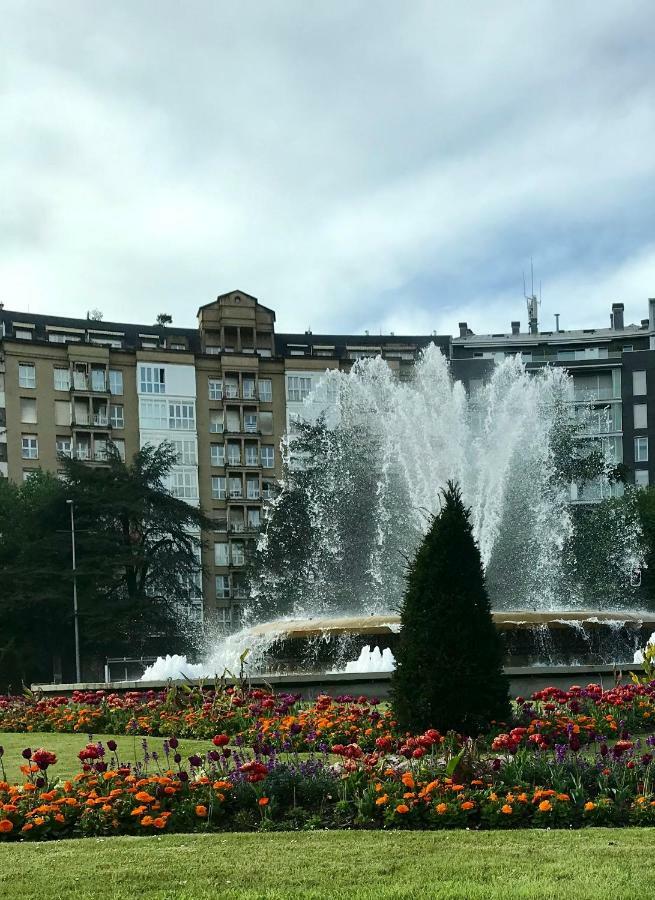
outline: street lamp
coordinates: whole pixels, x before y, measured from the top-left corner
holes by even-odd
[[[74,518],[74,500],[67,500],[66,502],[70,508],[71,534],[72,558],[73,586],[74,631],[75,643],[75,652],[76,678],[77,684],[81,682],[80,648],[79,635],[78,606],[77,590],[76,567],[75,521]]]

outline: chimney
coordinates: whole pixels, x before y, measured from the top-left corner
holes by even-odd
[[[650,319],[646,318],[641,320],[641,327],[645,329],[648,329],[649,325],[649,320]],[[1,304],[0,307],[1,309]]]
[[[624,330],[624,303],[613,303],[611,316],[612,326],[615,330]]]
[[[649,330],[655,331],[655,298],[649,298]]]
[[[468,326],[466,322],[459,322],[459,338],[463,338],[467,337],[468,333]],[[655,307],[655,300],[652,301]]]
[[[512,335],[516,335],[520,334],[520,321],[513,321],[512,320],[511,325]]]

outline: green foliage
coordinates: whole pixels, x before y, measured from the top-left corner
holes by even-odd
[[[454,729],[468,733],[480,732],[493,720],[501,720],[509,716],[508,683],[502,670],[503,658],[502,640],[492,621],[479,551],[474,541],[470,521],[457,486],[450,482],[443,494],[442,510],[434,519],[409,568],[405,595],[401,612],[402,629],[398,646],[392,688],[394,711],[401,727],[414,731],[434,727],[442,731]]]
[[[0,685],[52,679],[54,656],[72,661],[72,576],[70,510],[66,500],[74,501],[77,560],[77,575],[82,656],[100,660],[106,656],[155,655],[164,651],[184,652],[190,649],[192,636],[179,627],[190,607],[190,585],[198,577],[200,544],[198,529],[208,524],[201,512],[169,494],[165,481],[178,456],[170,443],[142,448],[127,465],[110,444],[106,465],[96,468],[74,459],[62,458],[63,480],[42,472],[20,486],[0,481],[0,675]],[[70,665],[63,677],[71,677]]]

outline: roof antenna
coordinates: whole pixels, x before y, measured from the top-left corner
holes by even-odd
[[[529,324],[529,330],[531,334],[538,334],[538,309],[540,302],[534,292],[534,270],[532,256],[531,258],[531,294],[527,296],[525,285],[525,273],[523,273],[524,289],[524,296],[526,300]]]

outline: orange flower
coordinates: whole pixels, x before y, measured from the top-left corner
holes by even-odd
[[[166,821],[164,818],[158,817],[153,820],[153,826],[159,829],[163,829],[166,825]]]
[[[508,804],[504,804],[501,809],[501,812],[506,815],[511,815],[513,812],[513,808],[512,806]]]
[[[380,806],[386,804],[388,801],[388,795],[385,793],[377,798],[375,802],[376,802],[376,805]]]
[[[584,811],[586,812],[590,812],[597,808],[597,804],[593,802],[589,801],[584,804]]]
[[[145,791],[141,791],[135,794],[135,799],[142,803],[151,803],[155,801],[155,797]]]
[[[399,804],[396,808],[396,812],[400,814],[405,814],[409,812],[409,807],[405,804]]]
[[[405,787],[410,790],[414,790],[415,786],[414,778],[410,772],[404,772],[401,777],[401,781]]]
[[[141,819],[140,824],[140,825],[145,827],[150,826],[153,824],[154,820],[152,816],[148,815],[146,815]]]
[[[553,809],[551,804],[548,800],[544,800],[539,803],[538,809],[542,812],[549,812]]]
[[[258,801],[258,805],[262,807],[263,807],[269,804],[269,798],[267,797],[260,797]]]
[[[466,801],[462,803],[460,808],[464,811],[468,811],[474,808],[475,807],[475,803],[471,801]]]
[[[8,833],[12,831],[14,826],[12,822],[8,819],[0,820],[0,833]]]
[[[195,810],[196,815],[201,818],[207,817],[207,807],[203,805],[199,804],[200,805],[196,805]]]
[[[442,802],[443,803],[439,803],[436,807],[436,811],[439,815],[443,815],[444,814],[448,811],[448,807],[447,804]]]

